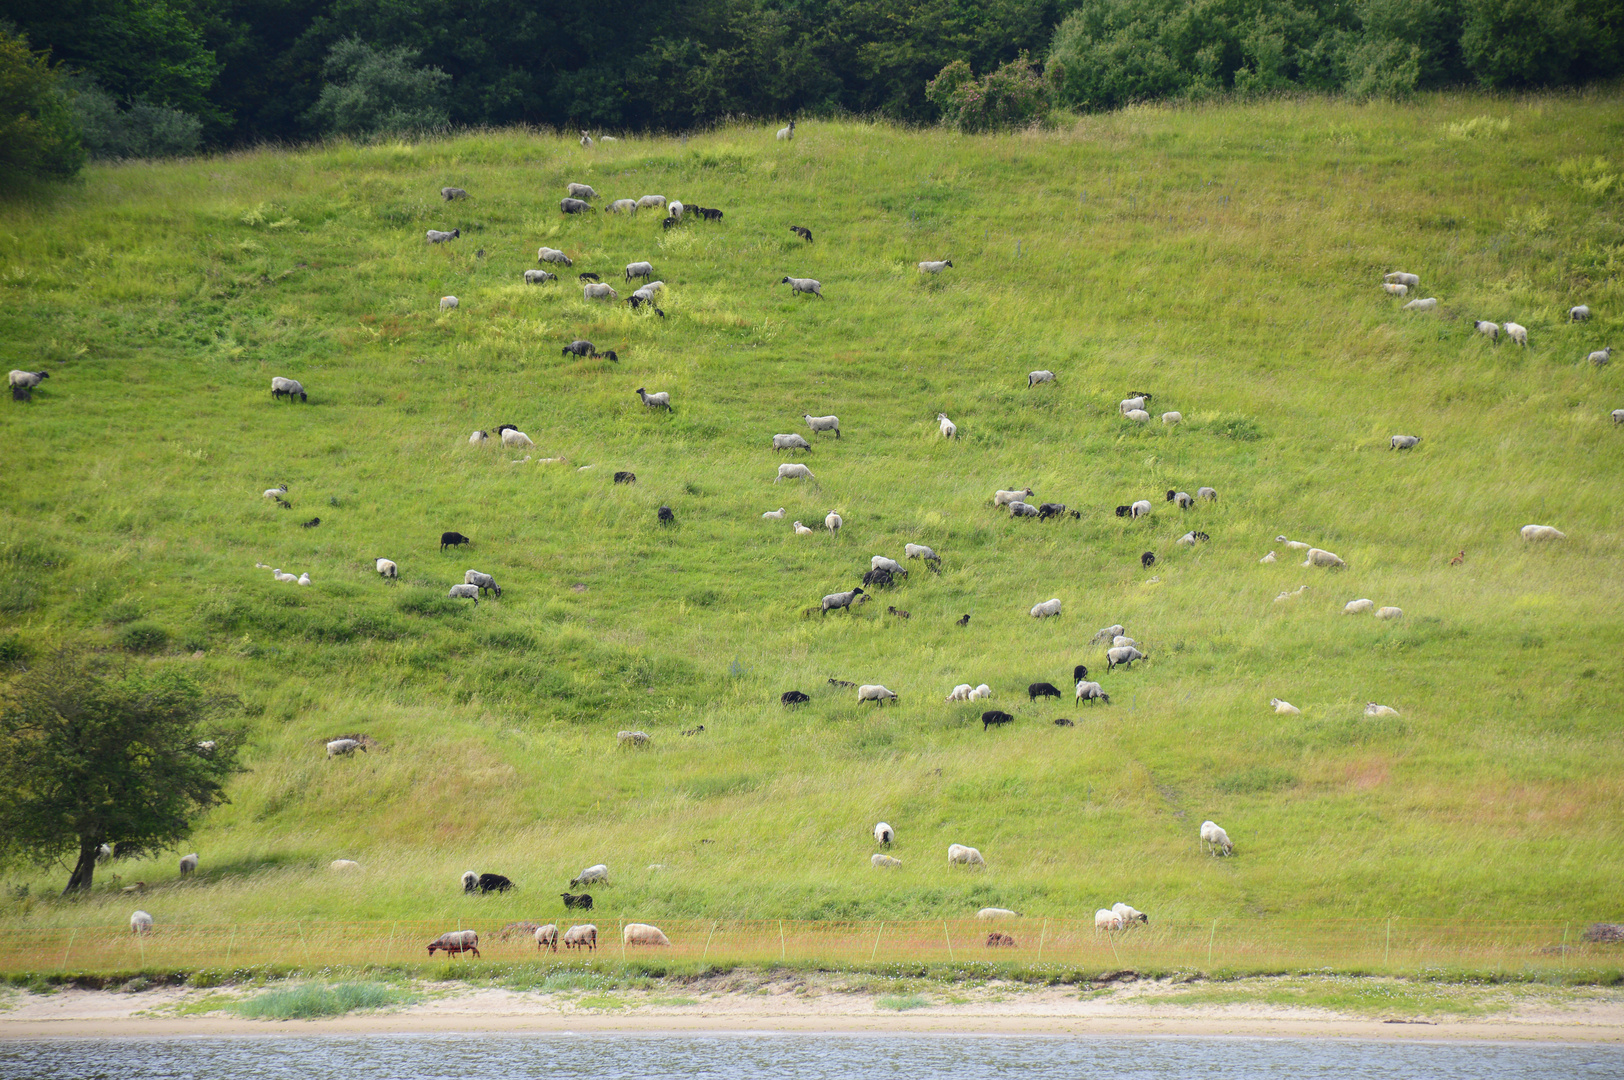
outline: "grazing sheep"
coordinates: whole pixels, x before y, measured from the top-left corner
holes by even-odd
[[[1289,715],[1300,715],[1301,710],[1290,703],[1277,698],[1271,698],[1270,703],[1276,714]]]
[[[566,198],[560,201],[560,211],[566,215],[584,213],[594,209],[588,202],[573,198]]]
[[[507,427],[501,431],[501,441],[504,446],[516,448],[534,448],[534,443],[527,434],[513,427]]]
[[[1375,606],[1371,600],[1366,598],[1352,600],[1344,606],[1344,612],[1349,614],[1369,612],[1373,610]]]
[[[622,746],[645,747],[651,742],[651,738],[646,732],[638,731],[624,730],[617,733],[617,745]]]
[[[803,226],[791,225],[788,229],[809,243],[813,241],[813,237],[811,231]]]
[[[1404,450],[1413,449],[1419,442],[1421,438],[1410,435],[1393,435],[1390,440],[1390,450]]]
[[[625,281],[630,281],[636,278],[640,278],[646,281],[651,281],[654,270],[651,263],[646,261],[638,261],[628,264],[625,268]]]
[[[280,377],[273,377],[271,381],[271,391],[274,400],[285,395],[291,404],[294,397],[298,397],[302,403],[308,401],[307,395],[301,383],[296,380]]]
[[[806,465],[799,463],[786,463],[779,465],[774,483],[786,478],[816,480],[815,476]]]
[[[1124,918],[1111,909],[1098,909],[1095,916],[1096,930],[1117,931],[1124,929],[1126,924]]]
[[[1119,412],[1124,415],[1135,410],[1143,411],[1153,395],[1147,394],[1139,394],[1122,400],[1119,404]]]
[[[957,426],[943,413],[938,413],[939,429],[942,437],[948,439],[952,439],[956,437],[957,433]]]
[[[506,892],[513,888],[513,882],[503,875],[491,873],[481,873],[476,876],[472,870],[464,873],[462,880],[465,892],[477,892],[484,894],[494,891],[499,892]]]
[[[589,185],[572,182],[566,188],[568,196],[576,199],[587,200],[598,197],[598,193]]]
[[[1029,376],[1028,389],[1040,383],[1053,383],[1057,379],[1054,372],[1047,370],[1039,370],[1029,372]]]
[[[1214,855],[1221,854],[1225,856],[1233,855],[1233,845],[1224,829],[1212,821],[1208,820],[1203,822],[1200,828],[1200,836],[1205,849],[1210,849]]]
[[[356,739],[342,738],[326,742],[326,751],[329,758],[341,755],[345,756],[352,755],[355,750],[359,749],[363,752],[367,752],[365,745]]]
[[[1585,305],[1579,305],[1569,309],[1568,315],[1570,322],[1577,322],[1590,320],[1591,314],[1591,310]]]
[[[995,907],[981,908],[977,913],[976,918],[982,920],[989,920],[1003,918],[1019,917],[1018,913],[1013,910]]]
[[[1119,902],[1112,906],[1111,910],[1121,918],[1126,926],[1136,922],[1143,924],[1148,924],[1148,916],[1123,903]]]
[[[441,244],[460,237],[460,229],[455,229],[449,232],[432,230],[427,230],[426,237],[427,242],[431,244]]]
[[[1088,675],[1088,670],[1085,664],[1078,664],[1074,667],[1073,680],[1081,680],[1086,679]]]
[[[871,866],[878,868],[897,868],[902,866],[902,861],[893,857],[883,854],[877,853],[871,856]]]
[[[977,849],[955,843],[950,845],[948,849],[948,861],[950,865],[976,865],[985,866],[985,862],[981,854]]]
[[[644,387],[639,387],[636,392],[646,407],[651,408],[662,408],[669,411],[672,409],[669,392],[659,392],[652,394],[646,393]]]
[[[1180,545],[1192,547],[1199,542],[1204,542],[1210,540],[1210,536],[1206,533],[1202,531],[1191,531],[1180,537],[1176,542]]]
[[[1043,503],[1037,507],[1039,520],[1044,520],[1063,517],[1067,511],[1065,504],[1053,503]],[[1079,513],[1073,512],[1073,517],[1080,517]]]
[[[1363,713],[1368,717],[1388,717],[1401,715],[1396,710],[1388,706],[1375,703],[1376,702],[1368,702]]]
[[[635,473],[623,470],[614,473],[612,479],[613,484],[620,484],[629,485],[636,484],[637,480]]]
[[[986,939],[986,947],[992,948],[1001,947],[1017,947],[1017,941],[1013,936],[999,932],[990,932]]]
[[[595,283],[583,285],[583,300],[618,300],[618,294],[614,288],[606,284]]]
[[[480,956],[477,932],[470,930],[446,932],[427,946],[428,954],[431,958],[437,950],[442,950],[449,956],[459,955],[464,952],[472,952],[476,957]]]
[[[1487,337],[1492,341],[1497,341],[1500,331],[1500,326],[1492,322],[1480,320],[1474,320],[1474,329],[1479,333]]]
[[[941,261],[922,261],[918,264],[918,268],[921,272],[933,274],[939,274],[947,268],[951,268],[954,264],[949,260]]]
[[[1311,548],[1307,550],[1305,562],[1301,566],[1308,567],[1345,568],[1346,564],[1341,558],[1331,552],[1316,548]]]
[[[1592,352],[1588,354],[1587,359],[1591,364],[1599,367],[1603,366],[1609,362],[1612,349],[1610,346],[1601,350]]]
[[[794,278],[787,276],[781,279],[780,284],[791,284],[792,294],[801,293],[815,295],[820,299],[824,299],[821,293],[821,283],[815,279],[805,278]]]
[[[1264,564],[1271,564],[1277,561],[1275,553],[1271,551],[1259,560],[1259,563]]]
[[[1109,705],[1110,700],[1100,683],[1085,680],[1076,682],[1076,695],[1075,702],[1080,703],[1086,700],[1092,705],[1094,701],[1099,700]]]
[[[969,684],[957,684],[950,692],[945,699],[947,701],[965,701],[969,700],[974,688]]]
[[[1402,284],[1410,286],[1418,286],[1420,280],[1418,276],[1412,273],[1400,272],[1394,272],[1384,274],[1384,281],[1386,282]]]
[[[857,702],[872,701],[881,704],[888,700],[898,700],[898,695],[881,685],[860,685],[857,689]]]
[[[788,706],[803,704],[807,703],[810,699],[808,695],[798,690],[789,690],[780,695],[780,700],[783,705]]]
[[[584,883],[608,882],[609,872],[606,864],[599,863],[589,867],[580,872],[575,878],[570,881],[570,887],[576,887]]]
[[[1553,527],[1546,525],[1529,524],[1522,527],[1519,533],[1525,541],[1567,540],[1566,534]]]
[[[1436,309],[1439,302],[1437,298],[1423,298],[1410,301],[1403,306],[1401,310],[1412,311],[1430,311]]]
[[[833,431],[838,439],[840,438],[840,427],[838,417],[833,415],[814,417],[809,414],[803,414],[803,418],[814,433],[829,431]]]
[[[788,125],[779,129],[776,134],[777,141],[789,141],[793,139],[796,122],[793,118]]]
[[[153,917],[148,913],[142,910],[137,910],[130,916],[130,927],[133,934],[147,934],[152,932],[154,925]]]
[[[179,874],[183,877],[193,872],[197,869],[199,858],[198,853],[192,853],[182,857],[179,861]]]
[[[448,598],[455,599],[472,599],[477,609],[480,594],[478,586],[467,584],[457,584],[452,586],[448,592]]]
[[[991,695],[990,687],[986,684],[981,684],[969,693],[969,700],[989,699]]]
[[[1132,645],[1114,646],[1107,650],[1108,666],[1108,672],[1116,666],[1130,667],[1133,661],[1146,659],[1145,655]]]
[[[796,535],[812,535],[816,530],[806,526],[801,521],[794,521],[793,526]]]
[[[1389,620],[1398,619],[1403,617],[1403,612],[1401,608],[1394,606],[1384,606],[1376,611],[1376,618],[1384,620]]]
[[[569,267],[573,265],[573,261],[561,250],[543,246],[538,249],[538,262],[546,262]]]
[[[275,499],[281,502],[281,496],[287,494],[288,488],[286,484],[281,484],[274,488],[266,489],[261,497]]]
[[[1008,509],[1011,517],[1041,517],[1041,511],[1036,507],[1022,501],[1016,501],[1008,504]]]
[[[1113,624],[1113,625],[1102,628],[1091,638],[1090,644],[1095,645],[1112,642],[1118,636],[1124,633],[1125,627],[1121,624]]]
[[[874,826],[873,833],[876,843],[885,846],[889,846],[894,842],[895,836],[894,831],[888,823],[881,821]]]
[[[667,525],[675,523],[675,519],[674,514],[668,506],[661,506],[657,512],[657,517],[660,522]]]
[[[673,200],[667,205],[668,217],[672,223],[679,222],[686,212],[686,208],[680,200]]]
[[[1409,290],[1409,286],[1399,283],[1387,283],[1383,285],[1384,291],[1390,295],[1394,295],[1402,297],[1406,295]]]
[[[813,446],[803,437],[794,433],[774,434],[772,438],[772,445],[775,450],[791,450],[800,449],[811,450]]]
[[[939,557],[930,547],[910,543],[905,545],[905,557],[909,559],[920,558],[926,561],[940,561]]]
[[[9,383],[14,392],[14,398],[16,398],[15,391],[20,389],[27,391],[37,387],[45,379],[51,377],[47,371],[31,372],[20,370],[11,370],[8,377]],[[275,380],[273,380],[273,393],[275,389]],[[18,400],[27,400],[26,396]]]
[[[1614,425],[1624,424],[1624,409],[1616,409],[1611,414]]]
[[[580,357],[594,357],[598,355],[598,351],[593,343],[584,339],[577,339],[562,348],[561,356],[574,355]]]
[[[637,209],[654,208],[663,208],[666,201],[665,197],[661,195],[646,195],[639,198],[636,203]]]
[[[539,951],[548,950],[556,954],[558,947],[559,932],[556,924],[547,924],[536,928],[534,935]]]
[[[1515,344],[1526,347],[1528,343],[1527,337],[1528,333],[1527,328],[1514,322],[1508,322],[1504,324],[1504,329],[1511,341]]]
[[[1140,644],[1134,639],[1125,635],[1116,635],[1111,642],[1111,647],[1120,647],[1127,646],[1136,647]]]
[[[1032,617],[1041,619],[1060,615],[1062,608],[1062,601],[1058,598],[1051,599],[1033,606],[1029,613]]]
[[[1161,420],[1164,425],[1171,425],[1181,423],[1183,418],[1181,413],[1177,411],[1171,411],[1161,414]]]
[[[576,894],[562,893],[561,896],[567,909],[591,910],[593,906],[593,898],[588,894]]]
[[[444,201],[451,201],[455,199],[466,199],[469,193],[464,189],[457,187],[448,187],[441,188],[441,196]]]
[[[650,924],[634,923],[627,923],[623,931],[623,944],[628,945],[659,946],[669,946],[670,942],[666,935],[658,928]]]
[[[554,281],[558,280],[557,275],[540,269],[531,269],[524,272],[523,279],[526,284],[542,284],[549,281]]]
[[[1006,506],[1016,502],[1023,501],[1025,497],[1035,494],[1031,488],[1017,490],[997,490],[993,495],[993,506]]]
[[[628,198],[616,200],[611,203],[605,208],[607,212],[618,213],[630,213],[635,214],[637,207],[636,201]]]
[[[487,588],[492,591],[496,598],[500,598],[502,590],[491,575],[483,573],[469,568],[465,573],[465,584],[476,586],[482,595]]]
[[[1188,493],[1168,490],[1164,501],[1174,502],[1178,506],[1183,509],[1187,509],[1193,506],[1194,500]]]
[[[1060,691],[1050,683],[1044,682],[1030,684],[1028,688],[1029,700],[1034,701],[1039,696],[1059,698],[1062,696]]]
[[[984,732],[988,730],[993,726],[999,726],[1007,724],[1013,721],[1014,717],[1006,712],[999,710],[987,710],[982,715],[984,727]]]
[[[1146,423],[1150,418],[1149,413],[1141,409],[1133,409],[1124,414],[1125,418],[1136,423]]]
[[[564,934],[563,941],[566,949],[582,948],[595,952],[597,941],[597,929],[594,924],[574,925]]]
[[[459,301],[457,297],[448,295],[441,298],[439,303],[439,307],[442,312],[457,309],[459,305]]]
[[[447,546],[472,545],[472,540],[459,532],[451,531],[441,533],[440,550],[443,552]]]
[[[831,511],[826,516],[824,520],[825,525],[831,534],[837,534],[843,525],[843,519],[837,512]]]
[[[1141,499],[1134,502],[1129,508],[1128,516],[1133,519],[1150,515],[1153,510],[1153,504],[1148,500]]]

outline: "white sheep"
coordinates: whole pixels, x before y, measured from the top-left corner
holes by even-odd
[[[921,558],[927,561],[940,561],[938,556],[933,550],[927,546],[909,543],[905,545],[905,557],[909,559]],[[1624,414],[1624,409],[1619,411]]]
[[[1143,660],[1147,657],[1135,647],[1130,645],[1114,646],[1107,650],[1108,672],[1116,666],[1130,667],[1135,660]]]
[[[1181,413],[1177,411],[1171,411],[1161,414],[1161,422],[1165,425],[1171,425],[1181,423],[1183,418]]]
[[[851,590],[839,593],[825,595],[821,601],[821,612],[825,614],[830,610],[838,610],[845,609],[849,613],[857,597],[865,592],[860,586]]]
[[[297,578],[297,584],[301,586],[309,586],[311,582],[308,572],[304,572]]]
[[[627,923],[623,931],[623,944],[628,945],[661,946],[669,946],[670,942],[666,935],[658,928],[650,924],[634,923]]]
[[[1120,634],[1114,636],[1111,642],[1111,647],[1138,647],[1139,643],[1134,639],[1124,634]]]
[[[1179,537],[1176,543],[1181,545],[1193,547],[1204,538],[1205,535],[1193,530]]]
[[[1029,611],[1032,617],[1041,619],[1060,615],[1062,608],[1062,601],[1058,598],[1051,599],[1033,606]]]
[[[1376,611],[1375,615],[1377,619],[1386,620],[1391,620],[1403,618],[1403,612],[1401,608],[1394,606],[1384,606]]]
[[[1311,567],[1345,568],[1346,564],[1341,558],[1331,552],[1316,548],[1310,548],[1306,553],[1306,559],[1302,566]]]
[[[1368,717],[1386,717],[1399,716],[1398,711],[1388,706],[1379,704],[1374,702],[1368,702],[1363,713]]]
[[[286,573],[278,568],[273,570],[273,578],[277,581],[283,583],[296,583],[298,579],[297,576],[290,573]]]
[[[989,699],[992,693],[990,687],[986,684],[979,684],[969,695],[969,700]]]
[[[995,907],[987,907],[979,910],[975,917],[980,920],[990,920],[1019,917],[1017,912],[1010,909]]]
[[[642,278],[645,282],[651,281],[654,269],[651,263],[647,261],[636,261],[626,265],[624,272],[626,281],[630,281],[636,278]]]
[[[985,866],[985,862],[980,852],[974,848],[954,843],[948,847],[948,859],[949,865],[976,865]]]
[[[659,392],[652,394],[647,393],[645,388],[640,387],[635,391],[647,408],[661,408],[671,411],[671,406],[670,392]]]
[[[1474,320],[1474,329],[1479,333],[1487,337],[1492,341],[1497,341],[1500,332],[1500,328],[1498,324],[1492,322],[1481,320]]]
[[[1125,928],[1135,922],[1148,924],[1148,916],[1124,903],[1118,902],[1113,905],[1111,910],[1123,920]]]
[[[483,430],[476,430],[470,434],[469,441],[470,445],[481,446],[486,444],[489,440],[489,433]]]
[[[572,182],[567,185],[567,195],[572,198],[585,200],[597,197],[597,192],[590,185]]]
[[[1390,295],[1394,295],[1402,297],[1407,295],[1409,289],[1408,285],[1400,283],[1387,283],[1383,285],[1384,291]]]
[[[969,684],[957,684],[950,692],[945,699],[947,701],[968,701],[974,688]]]
[[[1526,541],[1567,540],[1566,534],[1551,526],[1534,524],[1530,524],[1522,527],[1519,534]]]
[[[506,426],[500,432],[502,444],[507,447],[518,448],[534,448],[534,443],[527,434],[511,426]]]
[[[1276,542],[1284,544],[1288,548],[1293,550],[1304,551],[1312,549],[1312,545],[1304,542],[1289,540],[1284,534],[1276,536]]]
[[[1085,680],[1079,680],[1076,684],[1076,703],[1080,703],[1086,700],[1092,705],[1094,701],[1099,700],[1109,704],[1109,697],[1103,690],[1101,683]]]
[[[441,298],[439,303],[439,307],[442,312],[456,309],[459,305],[459,301],[457,297],[448,295]]]
[[[1348,602],[1343,609],[1345,613],[1351,614],[1368,612],[1373,611],[1375,606],[1372,600],[1365,598],[1360,598]]]
[[[1591,314],[1591,310],[1585,305],[1578,305],[1569,309],[1568,315],[1570,322],[1577,322],[1590,320]]]
[[[386,558],[375,558],[375,568],[377,573],[382,577],[386,579],[398,579],[398,568],[396,563]]]
[[[606,208],[608,212],[617,213],[635,213],[637,206],[636,201],[628,198],[625,198],[612,201]]]
[[[1276,714],[1289,715],[1301,715],[1301,710],[1290,703],[1278,698],[1271,698],[1270,703]]]
[[[1205,849],[1210,849],[1215,854],[1229,855],[1233,854],[1233,845],[1224,829],[1211,820],[1206,820],[1200,827],[1200,836]]]
[[[887,557],[880,555],[871,556],[871,570],[880,569],[885,569],[896,575],[907,577],[908,571],[901,564]]]
[[[98,864],[104,863],[112,857],[113,853],[113,849],[111,845],[104,843],[98,847],[95,860]]]
[[[837,534],[839,530],[843,527],[843,519],[836,511],[830,511],[824,520],[825,525],[831,534]]]
[[[1196,494],[1197,499],[1216,501],[1219,496],[1215,489],[1209,486],[1198,487]]]
[[[288,492],[288,488],[285,483],[273,488],[267,489],[263,492],[263,498],[280,499]]]
[[[632,295],[642,302],[652,303],[655,293],[665,289],[665,284],[662,279],[648,282],[634,291]]]
[[[587,149],[592,149],[594,142],[588,132],[583,130],[579,142],[581,147]]]
[[[823,299],[821,292],[821,284],[818,280],[807,278],[797,278],[786,276],[778,284],[791,284],[792,294],[797,293],[816,295],[819,299]]]
[[[647,733],[642,731],[622,730],[617,733],[617,746],[647,747],[652,739]]]
[[[1439,303],[1438,299],[1434,297],[1411,300],[1405,304],[1401,310],[1414,311],[1428,311],[1435,310]]]
[[[902,861],[893,857],[884,854],[876,853],[871,856],[871,866],[878,868],[897,868],[902,866]]]
[[[195,871],[198,867],[199,857],[197,853],[192,853],[182,857],[179,861],[179,872],[181,876],[185,876]]]
[[[888,846],[894,842],[895,836],[894,831],[888,823],[881,821],[874,826],[873,833],[877,844]]]
[[[947,268],[951,268],[954,264],[949,260],[943,260],[941,261],[922,261],[918,264],[918,268],[921,272],[933,274],[939,274]]]
[[[559,932],[556,924],[545,924],[536,928],[534,935],[538,948],[538,952],[544,950],[557,951]]]
[[[1151,395],[1136,395],[1119,402],[1119,412],[1124,415],[1133,410],[1144,410]]]
[[[1122,635],[1126,628],[1121,624],[1113,624],[1113,625],[1102,628],[1091,638],[1090,645],[1096,645],[1113,641],[1115,637]]]
[[[813,432],[833,431],[838,439],[840,435],[839,417],[833,415],[814,417],[809,414],[803,414],[803,418]]]
[[[799,463],[784,463],[779,466],[774,484],[785,478],[816,480],[815,476],[805,464]]]
[[[347,738],[342,738],[326,742],[326,751],[329,758],[352,755],[356,748],[366,752],[364,744],[355,739]]]
[[[1125,418],[1136,423],[1146,423],[1150,418],[1149,413],[1142,409],[1133,409],[1124,414]]]
[[[996,490],[993,497],[993,506],[1006,506],[1014,502],[1023,501],[1027,497],[1035,494],[1031,488],[1016,490]]]
[[[1283,591],[1275,597],[1274,602],[1283,602],[1297,597],[1301,595],[1310,588],[1305,584],[1300,586],[1295,590]]]
[[[526,284],[542,284],[549,281],[554,281],[558,280],[557,275],[540,269],[532,269],[524,271],[523,279]]]
[[[776,520],[782,520],[785,516],[785,508],[782,507],[775,511],[764,512],[761,516],[763,519]]]
[[[791,141],[794,136],[794,131],[796,122],[793,118],[788,125],[776,131],[776,141]]]
[[[440,231],[431,229],[426,231],[426,241],[431,244],[440,244],[460,237],[460,229],[455,229],[449,232]]]
[[[1515,344],[1522,346],[1528,346],[1528,332],[1526,327],[1513,322],[1504,323],[1504,329],[1511,341]]]
[[[1397,271],[1384,274],[1384,281],[1401,284],[1409,286],[1418,286],[1420,281],[1419,277],[1415,274]]]
[[[797,520],[793,524],[794,531],[796,535],[812,535],[816,530],[806,526],[801,522]]]
[[[1390,450],[1398,450],[1413,449],[1419,442],[1421,438],[1410,435],[1393,435],[1390,439]]]
[[[479,590],[477,586],[466,584],[457,584],[452,586],[448,592],[448,598],[455,599],[472,599],[476,608],[479,602]]]
[[[1095,918],[1096,930],[1117,931],[1124,929],[1125,921],[1122,916],[1110,909],[1097,909]]]
[[[772,438],[772,445],[775,450],[794,449],[811,449],[811,444],[803,437],[795,433],[787,433],[783,434],[774,434]]]
[[[1040,517],[1041,513],[1038,507],[1033,506],[1023,501],[1016,501],[1007,505],[1011,517]]]
[[[482,593],[487,589],[492,591],[497,598],[501,597],[502,590],[495,580],[493,576],[470,568],[465,573],[464,583],[476,586]]]
[[[580,924],[571,926],[563,935],[563,942],[566,949],[579,948],[595,950],[597,941],[597,929],[595,924]]]
[[[1129,512],[1130,517],[1136,519],[1140,517],[1150,515],[1153,511],[1153,504],[1148,500],[1138,500],[1130,505]]]
[[[607,883],[609,876],[607,865],[600,863],[586,868],[569,883],[572,888],[582,884],[601,882]]]
[[[9,385],[14,388],[31,389],[38,387],[43,380],[50,377],[47,371],[33,372],[18,370],[11,370],[8,377]]]
[[[582,286],[584,300],[618,300],[618,294],[612,286],[602,283],[588,283]]]
[[[1272,564],[1277,561],[1275,553],[1271,551],[1257,561],[1261,564]]]
[[[636,203],[637,209],[654,208],[663,208],[667,199],[662,195],[646,195],[639,198]]]
[[[573,265],[573,262],[563,251],[543,246],[538,249],[538,262],[546,262],[568,267]]]
[[[130,927],[133,934],[147,934],[152,932],[154,925],[153,917],[148,913],[142,910],[137,910],[130,916]]]
[[[1612,411],[1611,416],[1614,424],[1617,425],[1624,424],[1624,409],[1616,409]]]
[[[271,390],[273,399],[286,395],[291,404],[294,397],[298,397],[302,403],[308,400],[305,390],[299,381],[283,377],[273,377],[271,381]]]
[[[1612,349],[1610,346],[1601,350],[1595,351],[1588,354],[1587,359],[1591,364],[1599,367],[1605,365],[1609,362]]]
[[[682,202],[678,200],[671,200],[667,207],[669,217],[676,221],[680,221],[685,214],[686,208]]]
[[[329,863],[329,870],[335,872],[347,872],[359,870],[361,868],[359,863],[353,860],[343,859],[337,859]]]
[[[1029,372],[1029,377],[1028,388],[1041,383],[1052,383],[1056,381],[1055,373],[1049,370],[1038,370]]]
[[[939,429],[942,437],[948,439],[952,439],[956,437],[957,433],[957,427],[944,413],[938,413]]]

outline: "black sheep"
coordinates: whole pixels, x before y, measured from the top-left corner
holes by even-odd
[[[702,724],[696,727],[696,728],[684,730],[681,734],[685,737],[690,737],[704,732],[706,727]]]
[[[31,389],[27,387],[13,385],[11,389],[13,400],[23,402],[30,402],[32,397]]]
[[[790,690],[781,694],[780,700],[783,705],[788,706],[803,704],[810,700],[808,695],[798,690]]]
[[[1054,503],[1045,503],[1038,506],[1040,520],[1046,520],[1052,517],[1060,517],[1064,515],[1067,509],[1065,505]]]
[[[970,614],[967,613],[962,615],[960,619],[956,620],[956,625],[963,627],[967,627],[971,618]]]
[[[637,479],[634,473],[627,471],[617,471],[613,477],[614,484],[635,484]]]
[[[1146,551],[1140,557],[1143,568],[1149,568],[1155,564],[1157,558],[1154,552]]]
[[[813,239],[812,232],[808,229],[797,225],[793,225],[788,228],[805,241],[810,243]]]
[[[829,684],[839,688],[849,688],[854,689],[857,684],[843,680],[839,680],[832,677],[828,679]]]
[[[1062,727],[1075,727],[1075,723],[1070,719],[1061,717],[1063,718],[1056,718],[1054,721],[1055,726]]]
[[[513,882],[505,876],[492,873],[483,873],[475,880],[471,879],[465,880],[465,891],[472,892],[476,890],[483,894],[494,891],[505,892],[513,888]]]
[[[597,350],[592,342],[581,339],[578,339],[563,347],[562,356],[574,355],[582,357],[597,356]]]
[[[984,725],[984,732],[992,726],[1008,724],[1014,720],[1013,716],[999,710],[988,710],[981,715]]]
[[[1085,665],[1079,664],[1074,667],[1074,681],[1080,681],[1086,679],[1088,674],[1088,670]]]
[[[1061,698],[1061,693],[1057,688],[1045,681],[1028,685],[1029,700],[1035,700],[1038,696]]]
[[[563,893],[561,896],[567,909],[574,909],[591,910],[593,906],[593,897],[589,894],[576,894]]]
[[[458,532],[452,531],[442,532],[440,544],[440,550],[443,552],[448,546],[471,545],[471,539]]]
[[[306,528],[311,528],[319,526],[320,522],[320,517],[315,517],[310,520],[301,523],[301,527]]]
[[[865,586],[892,587],[895,583],[894,576],[891,571],[882,567],[873,569],[864,575],[861,583]]]
[[[1116,517],[1125,517],[1129,516],[1131,509],[1131,505],[1120,505],[1115,508]]]
[[[658,509],[657,516],[659,521],[663,524],[675,524],[675,519],[674,514],[668,506],[662,506]]]
[[[601,282],[601,278],[597,273],[591,272],[584,272],[578,275],[580,281],[597,282]]]

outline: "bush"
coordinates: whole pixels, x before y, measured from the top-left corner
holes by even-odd
[[[449,125],[449,114],[443,100],[451,77],[436,67],[414,68],[415,52],[405,48],[378,52],[356,37],[335,43],[324,64],[325,87],[308,117],[326,132],[349,135],[367,135],[440,128]]]
[[[276,989],[234,1004],[233,1008],[243,1017],[286,1020],[336,1016],[358,1009],[387,1007],[409,1000],[410,994],[380,983],[344,983],[327,986],[311,982],[292,987]]]
[[[0,31],[0,189],[16,187],[33,180],[70,179],[81,170],[85,155],[70,112],[60,88],[58,70],[50,65],[46,57],[32,54],[25,39]]]
[[[64,81],[69,103],[76,118],[84,147],[93,159],[160,158],[194,154],[201,144],[203,124],[200,119],[184,111],[155,104],[140,96],[122,110],[113,97],[87,75],[73,75]]]
[[[153,652],[163,649],[169,642],[169,632],[158,625],[148,622],[135,622],[126,627],[119,637],[119,645],[130,652]]]
[[[926,98],[940,109],[944,123],[966,132],[981,132],[1028,125],[1046,119],[1051,109],[1051,88],[1024,52],[1016,59],[1004,64],[991,74],[976,80],[968,63],[961,60],[948,64],[926,87]]]

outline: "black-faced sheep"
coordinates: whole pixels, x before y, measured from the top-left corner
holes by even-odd
[[[792,225],[788,228],[794,233],[805,241],[810,243],[814,240],[812,234],[809,229],[796,225]]]
[[[657,512],[657,517],[660,522],[665,525],[675,524],[675,517],[673,511],[667,506],[662,505]]]
[[[475,877],[471,871],[464,874],[463,879],[464,890],[471,893],[477,891],[482,894],[488,893],[493,891],[504,892],[508,891],[514,887],[513,882],[505,876],[492,873],[482,873]]]
[[[1147,569],[1151,567],[1155,564],[1157,557],[1154,552],[1147,551],[1142,553],[1140,557],[1141,561],[1142,567]]]
[[[810,699],[808,695],[798,690],[790,690],[783,693],[780,698],[782,704],[786,706],[792,706],[807,703]]]
[[[471,539],[458,532],[452,531],[442,532],[440,543],[440,550],[443,552],[448,546],[471,545],[472,543]]]
[[[613,476],[613,483],[618,484],[635,484],[637,480],[635,473],[628,471],[616,471]]]
[[[447,932],[428,945],[428,955],[432,957],[437,950],[443,950],[449,957],[471,951],[476,957],[480,956],[477,932],[470,930]]]
[[[1044,682],[1039,682],[1028,685],[1029,700],[1035,701],[1038,696],[1061,698],[1061,692],[1051,684]]]
[[[562,893],[561,896],[567,909],[591,910],[593,906],[593,900],[591,894],[578,894]]]
[[[1007,724],[1013,721],[1014,717],[1010,714],[999,710],[988,710],[981,715],[984,725],[984,732],[992,727]]]

